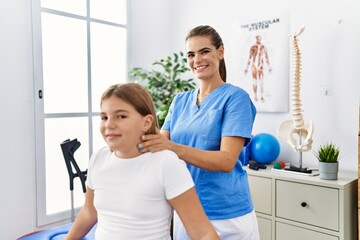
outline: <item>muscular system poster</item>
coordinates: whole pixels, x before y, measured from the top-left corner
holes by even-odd
[[[288,112],[289,104],[289,23],[287,18],[274,17],[241,24],[232,27],[233,34],[231,60],[232,58],[231,75],[231,83],[240,86],[250,94],[251,98],[259,112]]]

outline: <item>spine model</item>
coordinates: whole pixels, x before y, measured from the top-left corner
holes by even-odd
[[[300,97],[301,81],[301,72],[302,68],[301,61],[301,53],[300,49],[298,45],[298,38],[304,31],[305,27],[303,26],[298,32],[291,36],[291,81],[292,85],[291,92],[291,105],[292,115],[293,119],[284,121],[278,128],[278,135],[284,138],[291,147],[296,151],[302,152],[311,150],[312,145],[313,123],[309,120],[305,120],[303,116],[302,102]]]
[[[298,41],[297,36],[298,36],[303,32],[304,28],[302,28],[298,34],[293,36],[291,39],[292,39],[291,55],[291,76],[292,88],[291,92],[292,112],[294,128],[297,129],[303,128],[302,127],[304,123],[304,119],[302,113],[303,112],[302,107],[302,103],[300,97],[300,91],[301,85],[300,87],[301,73],[301,53],[298,45]]]

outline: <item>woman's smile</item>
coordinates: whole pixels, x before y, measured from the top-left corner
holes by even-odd
[[[196,72],[201,72],[205,70],[208,66],[209,65],[203,65],[201,66],[195,67],[194,70],[198,71]]]

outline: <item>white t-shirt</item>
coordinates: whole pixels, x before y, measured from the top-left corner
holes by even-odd
[[[167,201],[180,195],[194,186],[192,179],[184,161],[180,160],[174,152],[166,150],[154,153],[144,153],[137,157],[128,159],[122,159],[115,156],[114,152],[111,152],[108,147],[102,148],[91,157],[88,171],[87,186],[94,190],[94,203],[98,216],[98,222],[95,236],[96,240],[125,240],[137,239],[146,240],[154,239],[159,240],[170,240],[170,223],[173,210]]]

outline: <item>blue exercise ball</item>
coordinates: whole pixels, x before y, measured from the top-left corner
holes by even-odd
[[[266,133],[261,133],[256,135],[250,140],[249,146],[250,158],[254,160],[259,163],[266,164],[268,164],[276,160],[280,153],[280,145],[278,141],[273,135]]]

